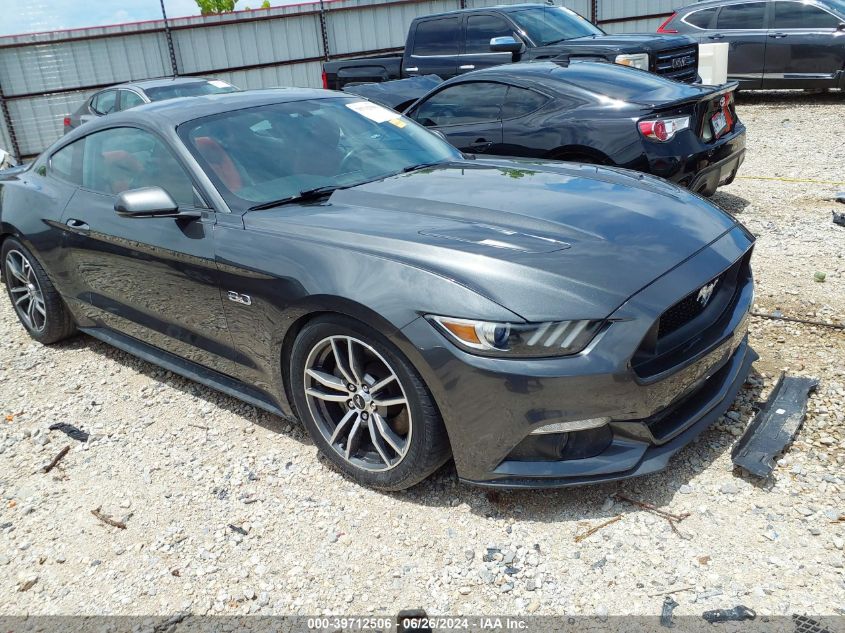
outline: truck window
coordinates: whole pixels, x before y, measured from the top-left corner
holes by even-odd
[[[513,36],[514,32],[513,28],[503,18],[490,15],[472,15],[467,19],[465,53],[490,53],[490,40],[496,37]]]
[[[412,117],[424,126],[444,126],[494,121],[499,119],[507,88],[504,84],[488,82],[468,82],[449,87],[439,92],[419,106]]]
[[[458,17],[420,21],[416,27],[413,55],[454,55],[458,53],[458,42],[460,26]]]
[[[837,28],[841,21],[831,14],[817,7],[796,2],[776,2],[775,7],[774,29],[827,28]]]
[[[750,3],[723,6],[717,20],[717,28],[720,30],[748,30],[763,29],[764,27],[766,2],[755,2]]]
[[[567,40],[581,37],[606,35],[603,31],[578,14],[568,9],[551,6],[543,6],[509,11],[509,17],[525,32],[535,45],[544,46]]]

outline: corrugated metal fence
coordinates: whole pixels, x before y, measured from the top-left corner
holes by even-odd
[[[0,38],[0,146],[20,157],[36,155],[61,135],[63,115],[75,111],[94,90],[120,82],[177,74],[216,77],[247,89],[276,86],[319,86],[322,60],[401,50],[410,21],[418,16],[461,8],[510,4],[511,0],[331,0],[210,16],[171,19],[166,30],[164,20]],[[654,31],[662,14],[669,13],[678,0],[557,0],[557,4],[565,5],[603,26],[607,31]],[[174,53],[171,58],[167,37],[171,38]]]

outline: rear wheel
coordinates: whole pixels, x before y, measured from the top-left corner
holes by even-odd
[[[0,254],[2,258],[4,278],[8,295],[20,321],[31,337],[44,344],[50,344],[68,337],[75,332],[75,327],[71,316],[64,303],[39,263],[25,247],[16,238],[9,238],[4,241]]]
[[[351,319],[334,316],[321,318],[307,325],[296,339],[292,350],[290,368],[292,394],[299,416],[321,452],[344,472],[362,484],[382,490],[398,490],[410,487],[427,477],[449,458],[449,448],[444,427],[430,394],[415,370],[397,349],[376,332]]]

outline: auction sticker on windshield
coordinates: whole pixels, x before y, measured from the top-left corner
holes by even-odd
[[[346,104],[346,107],[371,120],[377,123],[382,123],[397,118],[396,112],[387,109],[371,102],[355,102]]]

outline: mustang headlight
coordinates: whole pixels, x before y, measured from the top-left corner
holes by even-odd
[[[648,71],[649,69],[649,55],[646,53],[640,53],[636,54],[627,54],[617,55],[615,59],[615,63],[632,67]]]
[[[519,357],[541,357],[562,356],[575,354],[583,350],[601,329],[604,320],[579,320],[526,324],[490,322],[437,316],[427,316],[430,321],[460,347],[472,353],[490,356]]]

